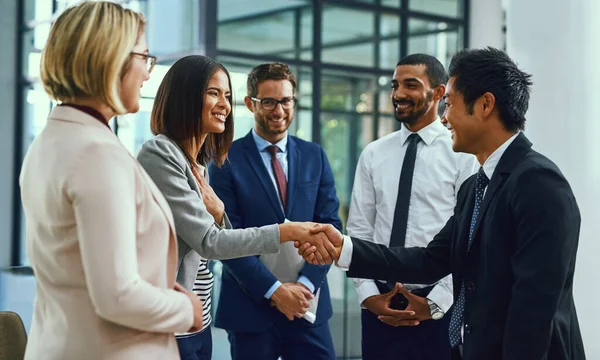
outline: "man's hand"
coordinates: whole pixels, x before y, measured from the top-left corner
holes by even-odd
[[[323,265],[330,264],[339,257],[339,252],[336,248],[336,246],[340,247],[343,240],[341,233],[331,225],[325,225],[306,222],[307,223],[289,222],[280,225],[280,237],[282,241],[288,239],[292,233],[296,248],[302,247],[302,252],[299,251],[299,254],[304,255],[305,260],[310,263],[316,265]]]
[[[308,262],[315,265],[319,264],[323,266],[323,262],[330,264],[334,261],[338,260],[340,255],[343,243],[343,236],[332,224],[316,224],[310,229],[310,233],[314,235],[316,240],[320,241],[324,241],[323,247],[320,249],[319,244],[310,240],[303,244],[297,241],[295,245],[298,249],[298,253]],[[326,236],[326,240],[322,237],[316,237],[323,234]],[[326,250],[328,254],[323,254],[322,250]]]
[[[284,283],[275,291],[271,297],[272,305],[277,307],[277,309],[281,312],[291,321],[296,317],[300,318],[307,312],[309,305],[309,300],[314,298],[313,294],[303,285],[299,285],[290,283]]]
[[[386,313],[377,313],[370,309],[368,309],[379,315],[379,319],[383,322],[394,327],[401,326],[414,326],[419,325],[421,321],[431,319],[430,310],[426,298],[415,295],[411,293],[401,284],[397,283],[393,291],[398,292],[405,296],[409,303],[404,311],[392,310]],[[363,303],[365,307],[369,308],[366,303],[371,298],[367,298]],[[389,302],[386,304],[389,309]],[[376,308],[380,304],[375,304]]]

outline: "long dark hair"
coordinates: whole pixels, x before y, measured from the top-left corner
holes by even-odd
[[[199,55],[189,55],[175,62],[166,74],[160,85],[156,95],[151,115],[151,129],[154,135],[163,134],[179,144],[190,161],[196,161],[201,164],[207,164],[214,161],[220,167],[225,160],[233,139],[233,111],[226,117],[224,133],[209,133],[196,158],[192,156],[191,151],[203,131],[202,118],[204,100],[209,82],[214,73],[221,70],[227,74],[230,90],[231,88],[231,81],[229,73],[223,65],[211,58]],[[227,100],[233,105],[231,94]]]

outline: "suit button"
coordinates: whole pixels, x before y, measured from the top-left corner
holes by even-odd
[[[471,332],[471,326],[469,324],[465,324],[464,329],[464,333],[466,334],[470,334]]]
[[[476,286],[475,282],[471,281],[468,281],[466,284],[466,289],[470,292],[475,291],[476,287]]]

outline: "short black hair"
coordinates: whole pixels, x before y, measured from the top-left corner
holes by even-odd
[[[407,56],[403,58],[398,62],[397,66],[408,65],[425,65],[426,69],[426,74],[428,77],[431,87],[436,87],[440,85],[446,85],[448,79],[448,75],[444,67],[440,61],[436,58],[432,56],[425,54],[419,53],[415,53]]]
[[[483,49],[463,49],[453,56],[449,68],[450,77],[454,77],[453,88],[463,96],[466,107],[469,114],[473,113],[474,104],[484,93],[489,92],[493,94],[496,101],[495,105],[499,112],[502,121],[506,129],[513,132],[524,129],[526,119],[525,115],[528,109],[532,82],[531,75],[519,69],[505,52],[491,47]]]

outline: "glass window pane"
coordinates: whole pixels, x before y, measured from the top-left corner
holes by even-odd
[[[290,134],[291,134],[300,138],[307,141],[312,141],[312,112],[309,110],[297,110],[295,114],[295,118],[290,128]]]
[[[440,22],[415,19],[409,19],[409,28],[408,53],[425,53],[436,57],[446,68],[451,58],[457,51],[463,47],[462,40],[462,27],[457,25],[444,22]]]
[[[381,0],[381,4],[382,6],[393,7],[397,8],[401,7],[401,0]]]
[[[375,82],[371,77],[361,78],[349,78],[340,74],[328,73],[323,75],[321,104],[321,108],[325,110],[337,110],[364,113],[372,112],[374,109],[374,99],[373,90],[375,87]]]
[[[386,116],[381,116],[379,119],[377,134],[377,138],[380,138],[397,130],[398,123],[397,122],[394,117]]]
[[[424,12],[448,17],[461,18],[463,14],[462,15],[463,1],[461,0],[409,0],[409,10]]]
[[[292,0],[280,1],[243,2],[232,0],[218,0],[218,27],[217,46],[219,50],[228,50],[289,58],[312,58],[312,6],[303,1]]]
[[[24,127],[27,131],[24,141],[26,149],[33,140],[43,129],[47,121],[48,114],[52,107],[56,105],[45,91],[41,82],[35,82],[30,89],[25,90],[25,97],[26,101],[25,106],[25,125]]]
[[[380,59],[379,67],[384,68],[393,69],[399,60],[400,56],[400,17],[395,15],[382,14],[380,24],[380,35],[381,41],[379,45]]]
[[[374,41],[373,43],[375,14],[369,11],[351,9],[335,6],[326,6],[323,10],[322,43],[322,61],[326,63],[331,63],[353,65],[367,67],[374,67]],[[360,23],[360,27],[355,25]]]
[[[396,67],[396,65],[400,59],[400,41],[397,39],[390,40],[382,40],[379,45],[380,57],[380,68],[388,69],[392,69]]]
[[[385,89],[385,88],[380,90],[379,95],[379,110],[381,114],[386,114],[393,115],[394,111],[391,99],[391,88],[389,89]]]
[[[148,26],[146,30],[147,40],[150,53],[157,55],[184,52],[200,48],[200,42],[200,2],[192,1],[170,2],[162,1],[153,1],[148,4],[144,1],[142,5],[134,7],[134,2],[128,5],[135,10],[142,11],[145,15],[148,22]]]
[[[20,0],[24,2],[24,18],[27,24],[33,21],[46,21],[50,22],[51,16],[52,18],[53,5],[52,1],[44,0]]]

